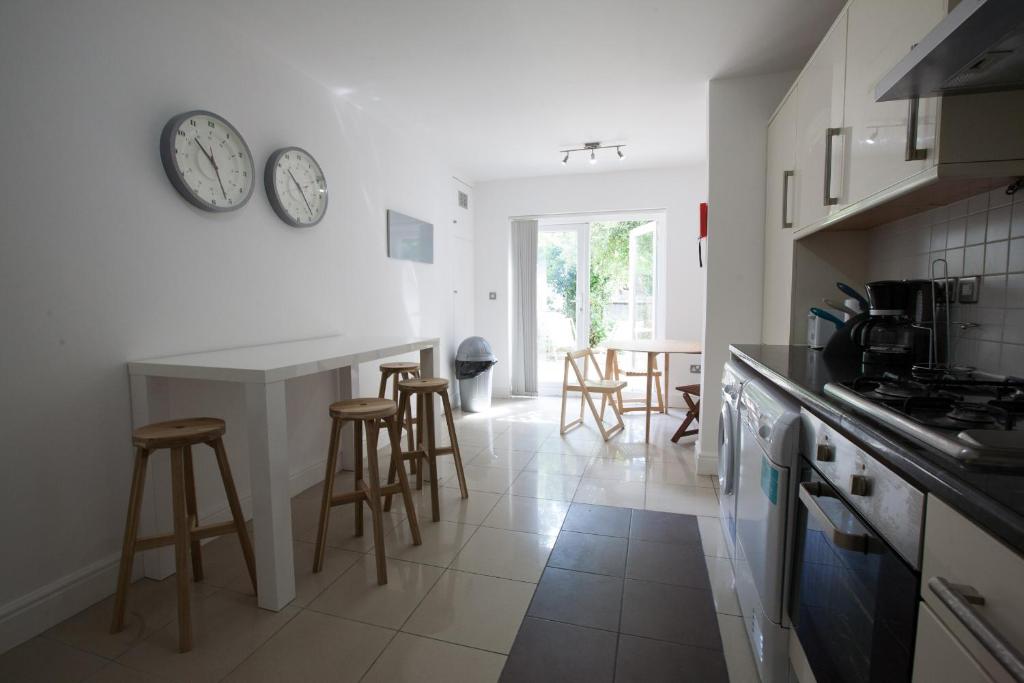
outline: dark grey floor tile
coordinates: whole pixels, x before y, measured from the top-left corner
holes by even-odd
[[[526,617],[521,625],[500,679],[504,683],[533,682],[597,683],[602,682],[612,683],[614,673],[616,642],[617,637],[614,633],[561,623]]]
[[[629,539],[626,573],[627,578],[665,583],[707,590],[711,589],[704,556],[700,545],[681,545]]]
[[[561,531],[549,557],[548,565],[561,568],[617,576],[624,576],[628,539],[566,531]]]
[[[697,520],[695,516],[672,513],[640,510],[632,510],[629,538],[666,543],[693,544],[700,546],[701,542]]]
[[[712,595],[710,591],[678,586],[627,579],[624,584],[620,629],[621,633],[714,649],[722,649]]]
[[[603,629],[618,632],[623,578],[548,567],[541,578],[528,611],[528,616],[565,622],[577,625]]]
[[[564,521],[562,528],[564,530],[618,537],[625,537],[629,535],[631,511],[627,508],[623,508],[573,503]]]
[[[616,683],[729,683],[725,659],[722,651],[664,642],[622,634],[619,639],[615,676]]]

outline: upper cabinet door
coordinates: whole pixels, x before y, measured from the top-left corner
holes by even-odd
[[[844,149],[842,132],[844,105],[846,63],[847,17],[845,11],[837,19],[801,74],[797,90],[796,193],[797,228],[817,222],[845,203],[842,174]]]
[[[875,101],[876,83],[911,50],[945,15],[945,0],[854,0],[848,8],[848,41],[844,124],[849,135],[848,202],[855,202],[866,198],[934,165],[936,161],[935,133],[938,110],[938,98],[926,98],[915,102],[897,101],[880,103]]]
[[[766,166],[765,239],[762,340],[768,344],[789,344],[793,251],[793,232],[798,220],[794,199],[796,192],[795,142],[797,133],[796,112],[797,94],[794,90],[785,100],[769,124],[767,133]]]

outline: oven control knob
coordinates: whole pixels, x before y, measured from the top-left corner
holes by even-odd
[[[850,490],[851,494],[859,496],[866,496],[870,495],[870,478],[865,475],[855,474],[851,476],[850,485]]]
[[[816,456],[816,460],[820,462],[830,462],[834,460],[834,450],[831,444],[825,443],[821,443],[817,445]]]

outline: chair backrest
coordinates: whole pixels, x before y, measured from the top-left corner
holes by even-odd
[[[565,384],[569,385],[568,379],[569,369],[571,368],[577,379],[579,386],[584,386],[590,365],[593,365],[595,371],[599,379],[605,379],[601,371],[592,349],[588,348],[583,349],[566,353],[565,362]],[[583,368],[581,370],[577,361],[582,358],[583,360]]]

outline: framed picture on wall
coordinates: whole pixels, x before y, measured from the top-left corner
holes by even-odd
[[[416,261],[426,263],[433,263],[433,225],[429,223],[392,210],[387,210],[388,256],[392,258]]]

